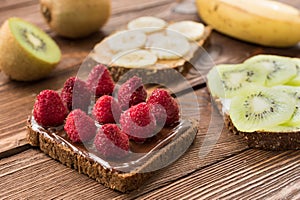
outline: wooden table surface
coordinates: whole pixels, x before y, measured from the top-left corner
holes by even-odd
[[[38,0],[0,0],[0,23],[13,16],[21,17],[37,25],[47,32],[59,45],[63,54],[61,62],[52,74],[44,80],[28,83],[11,81],[4,74],[0,72],[0,198],[15,199],[50,199],[54,198],[65,199],[110,199],[114,198],[119,199],[172,199],[176,198],[199,199],[300,199],[300,151],[271,152],[248,148],[244,143],[243,139],[231,134],[224,128],[220,136],[216,141],[216,130],[222,128],[223,123],[218,114],[212,112],[210,98],[202,79],[191,78],[192,85],[194,86],[200,108],[200,117],[199,132],[194,142],[185,155],[169,166],[160,170],[138,190],[127,194],[123,194],[109,189],[84,175],[80,174],[45,155],[40,151],[28,145],[25,138],[26,132],[25,126],[26,118],[31,112],[36,94],[45,89],[59,90],[67,78],[76,74],[80,65],[96,43],[115,30],[122,26],[130,20],[139,16],[150,15],[160,17],[168,21],[174,21],[186,19],[201,21],[196,13],[185,14],[176,12],[182,2],[171,0],[112,0],[112,14],[108,22],[101,31],[87,38],[78,40],[69,40],[56,36],[45,24],[39,12]],[[235,63],[240,62],[253,55],[264,53],[283,55],[294,57],[300,57],[300,45],[290,48],[281,49],[269,48],[238,41],[214,31],[208,41],[206,49],[215,63]],[[294,6],[300,8],[300,0],[280,0]],[[210,149],[209,153],[203,157],[198,153]],[[199,114],[190,112],[191,117]],[[213,117],[215,119],[213,124],[209,123]]]

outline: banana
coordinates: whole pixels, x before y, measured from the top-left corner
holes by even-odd
[[[145,17],[140,17],[133,20],[128,23],[127,26],[128,30],[133,30],[138,29],[146,33],[150,33],[155,32],[161,30],[167,26],[167,22],[162,19],[150,16],[143,16]]]
[[[112,65],[116,66],[120,66],[130,68],[140,68],[154,65],[157,61],[157,59],[156,55],[146,50],[135,50],[133,51],[125,52],[121,52],[115,55],[112,60]]]
[[[203,24],[201,23],[196,22],[192,21],[179,21],[181,22],[176,22],[172,24],[171,24],[167,27],[168,29],[167,31],[170,35],[172,31],[176,31],[184,35],[188,38],[189,41],[193,41],[201,39],[203,37],[205,28]]]
[[[180,34],[176,33],[169,34],[161,33],[157,33],[149,36],[146,44],[146,48],[149,48],[150,51],[156,55],[159,59],[163,59],[167,60],[172,59],[177,59],[184,56],[184,55],[188,53],[191,47],[188,41],[185,37]]]
[[[225,34],[242,40],[266,46],[279,47],[287,47],[295,45],[300,41],[300,14],[299,10],[291,6],[279,2],[268,0],[208,0],[196,0],[197,9],[200,16],[206,23],[211,25],[215,29]]]
[[[129,30],[125,31],[120,31],[109,37],[107,41],[110,49],[116,52],[126,51],[143,47],[145,45],[146,41],[146,34],[141,31],[137,30]]]

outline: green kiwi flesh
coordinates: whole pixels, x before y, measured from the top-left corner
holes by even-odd
[[[287,93],[293,98],[294,98],[296,102],[295,109],[294,113],[292,114],[291,119],[283,124],[281,125],[286,126],[291,126],[300,127],[300,87],[291,86],[287,86],[283,85],[284,86],[276,86],[275,88],[279,89]]]
[[[296,77],[297,73],[296,63],[291,61],[291,58],[279,56],[271,55],[258,55],[251,58],[247,59],[244,63],[250,66],[251,67],[261,67],[268,71],[266,75],[266,78],[265,85],[269,87],[271,86],[284,84],[286,83],[295,77]]]
[[[277,126],[262,128],[264,129],[257,131],[260,132],[265,132],[278,133],[295,132],[295,133],[300,131],[300,126],[296,127],[295,126],[283,125],[275,125]]]
[[[233,123],[238,130],[244,132],[251,132],[260,130],[264,129],[268,127],[273,127],[277,125],[282,124],[289,121],[295,110],[296,103],[295,98],[291,97],[288,93],[284,92],[280,89],[255,86],[240,92],[240,95],[233,98],[232,99],[229,111],[229,113]]]
[[[18,18],[11,18],[10,20],[9,18],[9,23],[10,29],[13,35],[22,47],[27,51],[33,56],[48,63],[58,63],[60,59],[61,55],[60,50],[56,43],[44,32],[40,29],[32,24],[29,23]]]
[[[262,85],[264,84],[266,71],[262,68],[254,67],[248,67],[247,65],[241,64],[232,65],[228,64],[222,64],[224,65],[219,65],[209,72],[207,77],[208,79],[208,85],[213,95],[224,98],[230,98],[236,96],[242,90],[246,88],[251,84],[255,84]]]
[[[213,67],[213,69],[211,69],[207,75],[207,85],[209,89],[212,96],[215,97],[225,97],[225,93],[221,78],[218,69],[217,65],[216,67]]]
[[[291,59],[296,63],[296,67],[297,71],[296,77],[295,77],[286,83],[286,85],[299,86],[300,86],[300,59],[298,58],[293,58],[295,59]]]

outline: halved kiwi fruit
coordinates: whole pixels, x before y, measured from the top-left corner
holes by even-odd
[[[277,125],[282,124],[290,120],[295,110],[295,105],[296,103],[295,98],[280,89],[274,88],[270,88],[255,86],[256,87],[251,87],[246,90],[240,92],[239,96],[233,97],[231,103],[229,112],[232,121],[234,125],[239,131],[246,132],[251,132],[255,131],[262,130],[268,127],[273,127]]]
[[[209,72],[207,76],[208,80],[208,85],[214,97],[215,96],[225,98],[230,98],[236,96],[242,90],[246,88],[251,84],[263,85],[265,81],[266,77],[266,72],[264,68],[256,67],[250,67],[246,65],[242,64],[231,65],[229,64],[224,64],[220,65],[217,65],[214,69]]]
[[[0,30],[0,67],[2,71],[6,74],[12,79],[22,81],[30,81],[40,79],[48,75],[53,69],[60,60],[61,58],[61,53],[59,48],[55,42],[44,32],[40,29],[32,24],[23,20],[19,18],[10,18],[4,22]]]
[[[267,70],[266,79],[265,85],[269,87],[270,86],[279,85],[284,84],[295,77],[297,73],[296,65],[295,62],[291,62],[291,58],[279,56],[271,55],[258,55],[250,58],[245,61],[244,63],[248,65],[252,68],[253,67],[259,67],[263,68]]]

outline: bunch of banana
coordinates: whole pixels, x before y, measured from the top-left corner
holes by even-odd
[[[190,21],[181,21],[172,23],[168,23],[162,19],[149,16],[145,16],[130,21],[125,30],[119,31],[109,36],[96,45],[91,56],[93,59],[99,63],[106,64],[111,71],[114,78],[116,81],[120,75],[131,69],[137,69],[158,70],[183,67],[185,62],[193,57],[193,54],[209,35],[210,29],[206,27],[201,23]]]
[[[267,46],[280,47],[287,47],[295,45],[300,41],[300,11],[293,7],[279,2],[268,0],[196,0],[197,9],[200,16],[204,21],[215,29],[225,34],[245,41]]]

